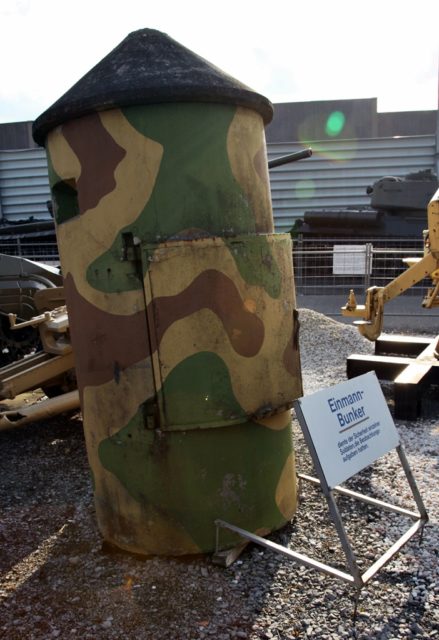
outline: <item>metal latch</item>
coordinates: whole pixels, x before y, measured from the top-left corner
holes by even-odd
[[[122,250],[121,261],[141,261],[140,248],[141,242],[140,238],[134,236],[132,232],[122,232]]]

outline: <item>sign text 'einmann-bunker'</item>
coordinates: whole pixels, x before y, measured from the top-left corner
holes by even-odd
[[[328,485],[333,488],[367,466],[399,444],[399,437],[378,381],[374,373],[368,373],[300,399],[299,403]]]

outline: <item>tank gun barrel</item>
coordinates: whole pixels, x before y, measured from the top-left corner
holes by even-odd
[[[273,159],[268,162],[268,168],[271,169],[292,162],[311,157],[312,155],[312,148],[308,148],[300,151],[289,154]]]

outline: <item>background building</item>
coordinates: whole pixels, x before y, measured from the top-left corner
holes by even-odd
[[[366,193],[366,187],[385,175],[401,176],[422,170],[438,173],[439,144],[438,127],[438,114],[436,110],[409,112],[377,113],[377,98],[274,104],[274,120],[266,129],[269,159],[311,146],[314,155],[309,159],[276,168],[270,172],[275,225],[278,231],[288,231],[307,210],[367,206],[370,200]],[[0,225],[12,225],[25,222],[51,220],[46,201],[50,199],[45,152],[34,143],[31,132],[32,122],[0,123]]]

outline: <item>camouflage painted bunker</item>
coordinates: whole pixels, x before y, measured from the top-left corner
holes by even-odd
[[[214,519],[220,518],[262,535],[282,526],[294,514],[296,494],[289,408],[301,392],[301,384],[290,236],[274,235],[263,124],[272,119],[271,103],[159,31],[146,29],[134,32],[35,121],[34,137],[47,151],[58,238],[82,406],[88,455],[93,477],[98,523],[104,538],[122,548],[140,553],[183,554],[212,551],[215,540]],[[231,533],[225,544],[236,542]]]

